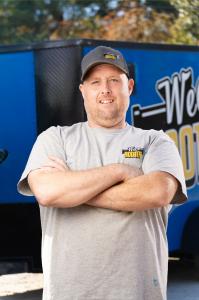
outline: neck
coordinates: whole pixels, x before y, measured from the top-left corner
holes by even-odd
[[[126,123],[125,120],[120,120],[122,121],[114,123],[112,122],[106,122],[106,121],[99,124],[94,122],[91,122],[93,121],[88,119],[88,123],[89,127],[94,128],[98,128],[113,129],[122,129],[126,127]]]

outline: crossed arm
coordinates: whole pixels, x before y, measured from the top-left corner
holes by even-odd
[[[46,165],[41,168],[30,172],[28,176],[28,182],[31,189],[40,204],[44,206],[50,206],[64,208],[77,206],[82,204],[115,210],[128,211],[144,210],[164,206],[171,202],[177,192],[179,183],[173,176],[165,172],[155,172],[145,175],[138,169],[125,164],[111,164],[106,166],[90,169],[83,171],[70,171],[64,162],[57,158],[51,157]]]

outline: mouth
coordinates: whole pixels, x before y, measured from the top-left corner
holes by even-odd
[[[113,99],[103,99],[99,101],[99,103],[104,104],[108,104],[113,103]]]

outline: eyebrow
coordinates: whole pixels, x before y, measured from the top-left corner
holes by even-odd
[[[93,77],[91,76],[87,79],[94,80],[99,80],[101,78],[99,77],[95,77],[97,76]]]
[[[88,80],[100,80],[101,78],[102,77],[93,76],[92,78],[92,75],[88,77]],[[114,77],[118,77],[119,79],[120,76],[116,74],[115,75],[111,75],[106,78],[108,79]]]

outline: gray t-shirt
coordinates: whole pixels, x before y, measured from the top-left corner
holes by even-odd
[[[44,285],[43,300],[159,300],[166,299],[167,272],[168,262],[168,251],[166,231],[169,206],[137,212],[124,212],[92,207],[85,204],[72,208],[64,208],[40,207],[42,230],[42,259],[44,278]],[[63,127],[52,127],[40,134],[31,152],[28,162],[18,185],[19,192],[30,196],[31,193],[27,183],[27,177],[30,171],[42,167],[45,163],[49,155],[56,156],[65,161],[71,170],[82,170],[114,163],[124,163],[142,168],[145,174],[156,170],[165,171],[176,177],[181,185],[180,194],[186,199],[186,188],[181,160],[175,145],[168,136],[161,131],[139,129],[129,125],[122,129],[113,130],[89,127],[87,122]]]

